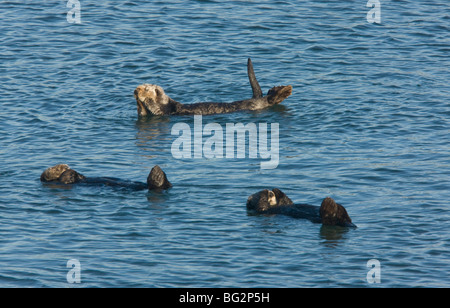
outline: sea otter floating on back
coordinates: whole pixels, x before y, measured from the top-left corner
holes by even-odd
[[[251,60],[249,57],[247,66],[249,79],[253,94],[252,98],[244,100],[227,103],[204,102],[191,104],[183,104],[172,99],[168,96],[160,86],[149,84],[144,84],[137,87],[134,92],[137,103],[138,116],[157,115],[203,115],[227,113],[244,110],[260,110],[280,103],[292,94],[292,86],[277,86],[270,89],[265,97],[255,76]]]
[[[157,165],[153,167],[147,178],[147,183],[137,182],[108,177],[87,177],[70,168],[67,164],[59,164],[48,168],[41,174],[40,179],[43,182],[47,182],[63,184],[72,184],[83,183],[89,185],[102,185],[127,188],[133,190],[142,190],[146,189],[151,190],[164,190],[173,186],[168,180],[166,175],[162,169]]]
[[[294,204],[290,198],[283,192],[276,188],[272,190],[265,189],[250,196],[247,201],[247,210],[262,214],[266,214],[270,215],[275,214],[280,214],[298,218],[307,219],[315,223],[321,223],[324,225],[333,225],[356,228],[346,210],[343,206],[335,202],[332,198],[328,197],[323,200],[320,207],[306,204]]]

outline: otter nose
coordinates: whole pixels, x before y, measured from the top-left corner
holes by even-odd
[[[137,96],[138,96],[139,93],[138,89],[135,89],[134,91],[134,95]]]

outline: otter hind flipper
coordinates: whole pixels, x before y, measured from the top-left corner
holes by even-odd
[[[250,84],[252,88],[253,94],[252,98],[262,98],[263,96],[263,94],[260,86],[256,78],[253,67],[252,62],[250,58],[248,58],[248,62],[247,66],[248,70],[248,76]]]
[[[346,210],[342,205],[337,203],[332,199],[332,198],[328,197],[323,200],[319,211],[322,222],[325,225],[337,225],[347,227],[351,227],[356,228],[356,225],[352,223],[352,221]]]
[[[292,94],[292,89],[293,89],[291,85],[287,85],[289,86],[276,86],[272,88],[268,91],[267,98],[270,105],[275,105],[280,103]]]
[[[168,189],[172,187],[172,184],[169,182],[165,173],[158,165],[155,165],[152,169],[148,176],[147,181],[148,188],[149,190],[156,189],[164,189],[162,190]]]
[[[162,87],[152,84],[142,84],[135,89],[134,94],[137,104],[138,116],[157,115],[198,115],[221,114],[245,110],[260,110],[280,103],[285,99],[292,94],[292,86],[282,86],[274,87],[264,96],[260,86],[256,78],[251,59],[248,57],[247,69],[249,81],[253,92],[252,98],[230,102],[231,103],[219,102],[202,102],[191,104],[183,104],[172,99],[165,93]]]
[[[324,225],[333,225],[356,228],[346,210],[343,206],[335,202],[332,198],[328,197],[324,199],[320,207],[307,204],[294,204],[290,198],[283,192],[279,189],[275,188],[272,191],[265,189],[250,196],[247,201],[247,209],[252,210],[260,214],[280,214],[296,218],[300,218],[309,220],[314,223],[321,223]]]

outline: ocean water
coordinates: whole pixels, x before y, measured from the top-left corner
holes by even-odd
[[[381,23],[368,23],[366,1],[138,1],[81,1],[79,23],[69,23],[67,1],[0,1],[0,287],[439,287],[450,287],[450,258],[449,207],[450,191],[450,6],[448,1],[380,1]],[[138,118],[132,91],[142,83],[160,84],[171,97],[184,103],[239,100],[252,96],[245,69],[248,56],[252,58],[257,77],[264,92],[278,84],[293,85],[293,94],[280,105],[267,110],[203,117],[203,124],[252,123],[279,123],[279,165],[273,169],[261,169],[262,158],[175,158],[170,148],[177,137],[170,132],[176,123],[186,123],[193,128],[194,119],[186,116]],[[290,217],[249,215],[245,206],[248,196],[264,188],[281,188],[293,201],[318,205],[327,195],[344,205],[358,228],[326,227]],[[43,170],[57,163],[66,163],[86,176],[108,176],[144,182],[153,165],[160,165],[174,186],[167,192],[134,191],[104,187],[42,185],[38,178]],[[81,284],[69,284],[67,261],[78,259]],[[370,259],[379,260],[378,284],[368,279]]]

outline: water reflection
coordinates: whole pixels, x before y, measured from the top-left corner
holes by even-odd
[[[155,209],[160,209],[165,208],[164,206],[166,203],[169,196],[167,191],[149,191],[147,194],[147,200],[150,204],[149,207]]]
[[[333,247],[334,247],[338,245],[341,241],[343,237],[346,233],[348,233],[351,228],[347,227],[335,226],[322,225],[320,229],[320,238],[326,241],[321,242],[326,246]]]
[[[136,120],[135,124],[138,130],[136,137],[138,146],[145,144],[149,140],[155,139],[163,135],[170,135],[171,127],[170,123],[171,121],[170,117],[166,116],[149,116],[147,117],[140,117]]]
[[[164,116],[150,116],[138,118],[135,123],[137,129],[135,145],[142,150],[141,155],[152,160],[156,158],[163,153],[170,151],[171,133],[171,121],[170,117]]]
[[[65,184],[57,182],[50,182],[44,183],[43,181],[42,185],[45,187],[47,187],[53,189],[61,189],[68,190],[72,189],[74,185],[72,184]]]

